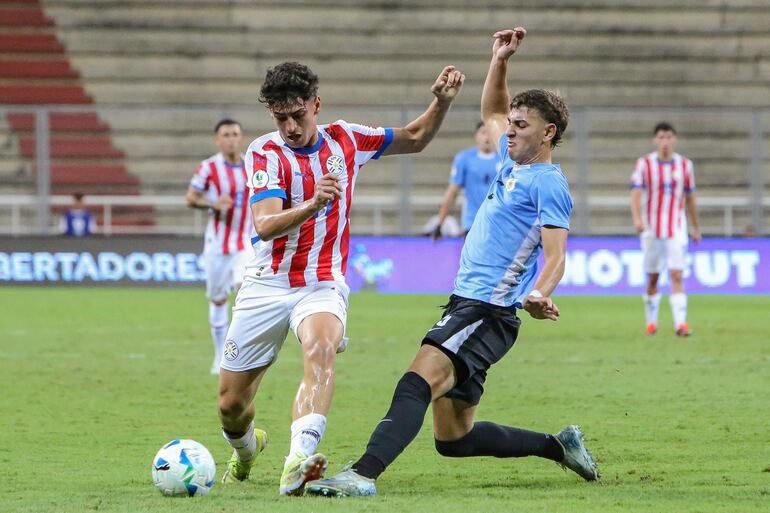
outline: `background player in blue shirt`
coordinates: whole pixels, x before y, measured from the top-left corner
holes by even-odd
[[[73,237],[81,237],[88,236],[94,233],[96,229],[96,225],[93,215],[86,209],[82,193],[77,192],[73,194],[73,202],[71,207],[60,217],[59,230],[63,235]]]
[[[448,457],[488,456],[503,457],[537,456],[555,461],[590,481],[599,478],[597,466],[583,444],[583,434],[576,425],[567,426],[555,436],[487,422],[474,422],[488,369],[503,357],[515,342],[520,322],[515,311],[525,309],[533,318],[558,320],[559,310],[549,297],[564,273],[566,242],[572,205],[568,184],[558,165],[551,164],[551,153],[565,131],[570,113],[558,94],[547,90],[530,90],[519,93],[510,102],[506,83],[507,61],[515,52],[527,32],[520,27],[494,33],[493,56],[482,94],[481,115],[493,141],[498,143],[503,166],[479,211],[464,245],[454,291],[441,319],[426,333],[414,362],[397,385],[389,411],[371,435],[365,454],[349,468],[329,479],[307,483],[306,492],[319,496],[375,495],[375,480],[418,434],[428,406],[432,404],[436,450]],[[538,274],[537,257],[542,247],[546,263]]]
[[[449,185],[446,190],[443,202],[439,210],[435,228],[431,236],[436,240],[442,236],[441,227],[455,203],[460,190],[464,190],[465,202],[462,217],[462,227],[464,234],[468,233],[478,210],[486,197],[489,186],[500,169],[501,165],[483,122],[479,121],[476,126],[475,137],[476,146],[458,152],[453,161]]]

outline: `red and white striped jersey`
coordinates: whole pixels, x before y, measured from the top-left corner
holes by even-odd
[[[692,161],[675,152],[671,161],[660,161],[657,152],[653,152],[637,160],[635,170],[631,177],[630,188],[643,188],[645,192],[642,204],[642,218],[646,227],[656,238],[687,238],[687,227],[684,206],[685,194],[695,190],[694,170]]]
[[[269,241],[260,241],[254,230],[252,241],[256,257],[246,269],[246,277],[275,278],[277,286],[300,287],[323,281],[344,281],[349,247],[349,217],[355,183],[361,166],[371,159],[377,159],[391,143],[393,136],[392,128],[374,128],[339,120],[331,124],[318,126],[318,142],[310,148],[292,148],[285,144],[278,132],[269,133],[252,142],[245,155],[246,166],[251,176],[251,191],[250,204],[271,197],[283,198],[283,210],[289,209],[313,197],[316,180],[329,172],[339,175],[343,196],[329,203],[327,208],[287,234]]]
[[[190,185],[197,190],[205,192],[210,201],[216,201],[221,194],[229,195],[233,201],[233,207],[224,213],[211,209],[205,235],[205,251],[211,251],[227,255],[242,251],[250,246],[250,239],[253,228],[250,210],[248,204],[248,176],[244,163],[237,165],[229,164],[221,153],[217,154],[201,162],[191,180]]]

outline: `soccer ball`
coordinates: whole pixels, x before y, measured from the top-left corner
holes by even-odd
[[[216,466],[213,458],[209,451],[201,444],[193,440],[179,439],[165,444],[154,457],[152,465],[152,477],[155,485],[164,496],[203,496],[213,487],[215,480]]]

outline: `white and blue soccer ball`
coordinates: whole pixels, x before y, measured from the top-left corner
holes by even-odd
[[[155,485],[164,496],[202,496],[209,492],[215,482],[216,467],[214,459],[208,450],[201,444],[193,440],[179,439],[165,444],[154,457],[152,465],[152,477]]]

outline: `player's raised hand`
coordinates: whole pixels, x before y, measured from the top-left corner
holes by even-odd
[[[223,194],[218,197],[216,201],[211,205],[213,209],[223,213],[231,209],[233,205],[233,199],[229,195]]]
[[[444,68],[432,86],[431,91],[438,100],[449,102],[453,101],[461,89],[465,79],[465,75],[451,65]]]
[[[532,317],[536,319],[547,319],[555,321],[557,320],[560,314],[558,307],[555,304],[550,297],[539,297],[529,296],[524,302],[522,306],[530,315]]]
[[[333,173],[327,173],[316,182],[314,190],[314,195],[312,199],[315,209],[320,210],[326,207],[329,202],[333,201],[337,198],[341,197],[342,191],[342,187],[339,182],[339,176]]]
[[[515,53],[527,33],[526,29],[520,26],[513,29],[509,29],[498,31],[493,35],[494,40],[493,47],[493,56],[502,60],[507,60]]]

